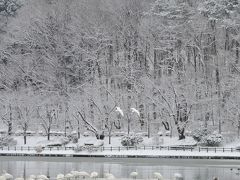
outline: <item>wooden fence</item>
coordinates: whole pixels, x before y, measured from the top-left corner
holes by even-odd
[[[240,152],[240,149],[234,148],[214,147],[195,147],[175,146],[140,146],[132,147],[128,146],[108,147],[100,146],[102,147],[89,146],[69,147],[65,146],[62,146],[58,147],[45,147],[42,149],[49,151],[66,151],[70,150],[77,151],[82,151],[86,150],[91,151],[120,151],[139,150],[146,150],[165,151],[177,151],[204,152],[208,153],[209,152],[216,152],[214,153],[221,152]],[[36,147],[26,146],[10,146],[8,147],[0,147],[0,151],[31,151],[35,150]]]

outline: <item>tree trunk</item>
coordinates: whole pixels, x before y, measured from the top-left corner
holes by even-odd
[[[109,144],[111,144],[111,134],[109,132]]]
[[[12,108],[10,103],[9,108],[9,113],[10,111],[9,115],[8,128],[8,134],[9,136],[12,135]]]
[[[185,139],[185,129],[183,128],[182,130],[179,126],[177,129],[178,130],[179,140]]]
[[[26,145],[27,141],[27,137],[25,133],[24,135],[24,145]]]
[[[50,138],[50,132],[48,132],[47,135],[47,139],[49,142]]]
[[[147,128],[148,138],[150,138],[150,117],[149,112],[147,116],[148,116],[148,120],[147,123],[148,121],[147,125],[148,127]]]

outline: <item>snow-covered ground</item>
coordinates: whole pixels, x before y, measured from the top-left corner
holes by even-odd
[[[99,149],[96,151],[81,150],[80,152],[76,152],[71,149],[53,149],[49,150],[48,148],[44,150],[41,154],[67,155],[70,156],[74,154],[83,155],[97,155],[113,157],[115,156],[118,157],[133,156],[131,155],[140,156],[155,157],[162,156],[160,157],[169,156],[179,156],[190,157],[195,156],[202,157],[200,156],[211,157],[240,157],[240,152],[235,150],[231,152],[230,150],[225,150],[224,152],[221,150],[214,150],[214,148],[209,150],[205,150],[204,147],[199,153],[198,147],[192,150],[188,149],[184,150],[174,149],[166,150],[168,149],[156,149],[156,148],[152,150],[151,148],[146,149],[141,148],[135,149],[123,149],[125,148],[111,150],[111,148],[106,147],[121,147],[121,137],[112,137],[110,145],[108,142],[108,136],[104,140],[104,144],[105,150]],[[139,146],[154,146],[158,145],[165,146],[194,145],[197,143],[190,137],[188,137],[184,140],[179,141],[177,137],[172,138],[168,137],[162,137],[159,139],[155,137],[151,138],[144,137],[144,142]],[[23,143],[23,137],[19,136],[15,136],[14,138],[17,142],[17,146],[22,146],[35,147],[39,145],[45,146],[49,144],[60,143],[63,137],[51,137],[51,141],[47,141],[47,137],[41,136],[31,136],[27,138],[27,143],[25,146]],[[78,145],[84,145],[85,143],[92,144],[96,144],[97,141],[95,137],[84,137],[82,136],[77,144],[70,143],[65,146],[71,147],[75,147]],[[34,149],[30,148],[30,150],[25,149],[21,150],[12,149],[8,150],[7,149],[0,150],[0,153],[24,154],[35,154],[36,152]],[[228,145],[228,147],[236,147],[237,143],[236,142],[231,145],[233,146]]]
[[[179,141],[177,137],[171,137],[173,138],[167,137],[153,138],[155,137],[149,138],[145,137],[142,139],[144,139],[143,143],[140,145],[147,146],[154,146],[158,145],[167,146],[189,145],[195,145],[196,143],[193,138],[189,137],[186,137],[186,139]],[[47,141],[47,137],[43,136],[31,136],[27,137],[27,143],[28,144],[24,145],[23,137],[21,136],[15,136],[14,138],[17,142],[17,146],[28,146],[45,145],[51,143],[56,143],[60,142],[63,137],[51,137],[51,141]],[[112,137],[111,140],[111,144],[109,144],[109,140],[107,136],[104,140],[104,146],[107,147],[117,147],[122,146],[121,143],[121,137]],[[80,145],[84,145],[84,143],[88,143],[93,144],[96,142],[96,138],[94,137],[85,137],[83,136],[79,139],[78,144]],[[70,142],[67,146],[74,146],[77,144],[74,144]]]

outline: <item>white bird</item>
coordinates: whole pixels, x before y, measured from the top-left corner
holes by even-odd
[[[69,173],[65,175],[65,179],[68,180],[70,180],[74,178],[73,174]]]
[[[15,180],[24,180],[24,178],[18,177],[20,178],[15,178]]]
[[[111,179],[115,179],[115,176],[114,175],[109,173],[105,173],[104,176],[105,178],[110,180]]]
[[[42,180],[48,180],[48,177],[45,175],[39,175],[35,178],[37,179]]]
[[[116,107],[116,111],[120,113],[122,117],[123,115],[124,117],[124,114],[121,108],[120,107]]]
[[[0,180],[5,180],[7,179],[3,176],[0,176]]]
[[[131,172],[130,175],[131,178],[136,179],[137,175],[138,177],[138,172]]]
[[[71,171],[70,173],[75,177],[73,178],[78,178],[79,176],[79,172],[77,171]]]
[[[162,173],[154,172],[154,178],[157,178],[157,180],[164,180],[162,175],[160,174]]]
[[[179,173],[175,173],[174,176],[174,180],[183,180],[183,176]]]
[[[218,180],[218,177],[213,177],[213,180]]]
[[[78,175],[81,177],[86,178],[91,176],[87,173],[88,172],[83,171],[79,172],[78,171]]]
[[[36,176],[35,175],[31,175],[30,174],[29,179],[36,179]]]
[[[92,172],[90,175],[90,177],[96,179],[98,177],[98,173],[96,172]]]
[[[131,108],[132,113],[136,113],[140,118],[140,113],[137,109],[133,108]]]
[[[56,178],[56,180],[64,180],[64,175],[62,174],[58,174]]]
[[[13,176],[5,171],[4,169],[3,172],[2,176],[4,176],[6,180],[10,180],[13,179]]]

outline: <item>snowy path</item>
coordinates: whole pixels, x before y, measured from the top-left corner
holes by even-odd
[[[74,152],[73,150],[44,150],[44,151],[40,153],[36,153],[36,151],[34,150],[22,150],[24,151],[16,150],[0,150],[0,156],[48,156],[75,157],[111,157],[122,158],[131,157],[152,158],[156,157],[161,158],[179,158],[200,159],[240,159],[240,152],[206,152],[190,151],[176,150],[178,151],[172,150],[161,150],[158,149],[154,150],[130,150],[112,151],[108,150],[102,151],[87,152],[89,151]]]

